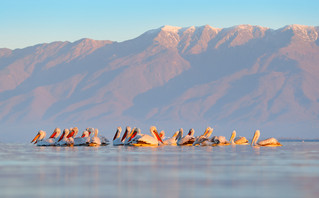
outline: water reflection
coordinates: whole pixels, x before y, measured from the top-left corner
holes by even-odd
[[[39,147],[27,145],[18,145],[8,144],[0,146],[0,186],[1,194],[5,197],[64,197],[68,196],[91,197],[149,197],[150,193],[154,197],[210,197],[214,195],[224,197],[315,197],[319,193],[316,185],[319,181],[319,143],[288,143],[283,147],[263,148],[244,145],[213,147],[117,147],[110,146],[102,147]]]

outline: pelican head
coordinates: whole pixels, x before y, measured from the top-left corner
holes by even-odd
[[[176,131],[173,135],[172,137],[176,137],[179,133],[179,131]]]
[[[63,136],[67,137],[69,134],[69,129],[64,129],[64,130],[61,136],[58,141],[59,142],[65,137]]]
[[[195,129],[191,128],[188,133],[189,136],[193,136],[194,134],[194,130]]]
[[[118,138],[120,137],[120,132],[121,134],[122,128],[121,127],[117,127],[117,130],[113,139],[113,141]]]
[[[179,140],[183,137],[183,128],[180,128],[178,135],[176,137],[177,142]]]
[[[131,131],[131,127],[127,126],[124,134],[121,140],[122,143],[126,137],[131,137],[127,135],[133,135],[131,134],[127,134],[133,132]]]
[[[38,141],[39,141],[45,138],[46,134],[46,132],[42,130],[39,130],[39,131],[35,137],[31,142],[31,143],[35,142],[34,144],[38,143],[36,142]]]
[[[54,138],[54,139],[58,137],[60,135],[61,131],[61,129],[59,128],[55,128],[54,131],[50,137],[50,138]]]
[[[81,138],[86,138],[90,136],[88,135],[90,135],[88,131],[87,130],[83,132]]]
[[[68,134],[67,138],[73,137],[73,138],[77,135],[78,131],[78,128],[76,127],[72,128],[70,130],[69,136]]]
[[[155,126],[151,126],[150,129],[151,134],[155,134],[154,135],[157,139],[157,140],[163,144],[164,144],[161,138],[158,133],[157,128]]]
[[[133,129],[129,135],[129,137],[128,142],[132,142],[130,141],[135,138],[136,135],[140,134],[140,129],[135,127],[134,129],[133,127]]]

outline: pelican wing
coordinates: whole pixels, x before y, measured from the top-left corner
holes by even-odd
[[[236,143],[234,144],[248,144],[248,140],[244,137],[236,137],[234,142]]]

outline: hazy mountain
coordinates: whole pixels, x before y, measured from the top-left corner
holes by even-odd
[[[292,25],[275,30],[258,26],[242,25],[221,29],[207,26],[185,28],[166,26],[146,32],[137,38],[123,42],[101,41],[85,39],[74,42],[57,42],[38,45],[16,50],[0,49],[0,121],[5,130],[1,134],[10,131],[12,137],[28,138],[41,128],[50,132],[57,126],[63,128],[77,126],[84,128],[90,126],[99,127],[101,132],[110,137],[115,131],[116,127],[129,125],[141,127],[144,132],[151,125],[155,125],[169,134],[180,128],[188,129],[193,126],[197,134],[202,133],[206,126],[213,126],[216,134],[229,136],[232,130],[236,129],[238,135],[251,136],[255,129],[261,129],[263,137],[273,136],[280,137],[318,137],[319,121],[319,44],[318,36],[319,27]]]

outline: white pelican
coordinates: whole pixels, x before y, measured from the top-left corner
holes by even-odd
[[[207,127],[205,131],[202,136],[196,137],[196,138],[195,142],[193,144],[194,146],[197,145],[207,146],[206,142],[208,142],[209,138],[211,135],[213,131],[214,130],[210,127]]]
[[[33,139],[31,143],[34,141],[36,142],[34,143],[38,145],[36,146],[55,146],[55,144],[57,141],[58,136],[60,135],[61,131],[59,128],[56,128],[50,137],[46,139],[44,139],[46,135],[46,132],[41,130],[38,132],[37,136]]]
[[[230,140],[230,144],[235,145],[235,144],[240,145],[247,145],[249,144],[248,140],[244,137],[236,137],[236,132],[237,131],[233,130]]]
[[[178,139],[177,135],[179,134],[179,131],[176,131],[173,135],[172,137],[164,139],[162,139],[165,146],[166,145],[177,145],[177,137]]]
[[[137,139],[137,137],[134,138],[133,136],[131,145],[136,146],[157,146],[160,144],[158,143],[163,143],[163,142],[159,135],[155,126],[151,126],[150,128],[150,132],[152,135],[152,136],[145,134],[140,135]],[[136,134],[139,132],[134,131],[134,134]]]
[[[270,138],[260,141],[257,143],[258,140],[260,136],[260,131],[258,130],[256,130],[253,137],[251,144],[253,146],[265,146],[269,147],[282,146],[278,141],[278,140],[274,138]]]
[[[194,136],[194,129],[191,128],[189,131],[189,133],[185,136],[183,138],[182,136],[183,132],[183,129],[181,128],[179,133],[180,133],[179,137],[182,137],[182,138],[181,138],[177,141],[177,145],[181,146],[192,145],[193,145],[194,141],[195,143],[196,138]]]
[[[81,137],[78,137],[74,138],[74,146],[84,146],[89,144],[90,140],[90,133],[87,131],[85,131],[83,132]]]
[[[74,139],[70,136],[69,129],[64,129],[64,130],[61,136],[56,144],[56,146],[73,146],[74,142]]]
[[[100,146],[101,145],[101,141],[99,137],[98,136],[98,129],[94,129],[94,136],[91,138],[89,143],[88,146]]]
[[[113,141],[113,145],[116,146],[123,145],[124,144],[121,140],[122,138],[120,136],[122,129],[121,127],[117,127],[117,130],[114,136]]]

